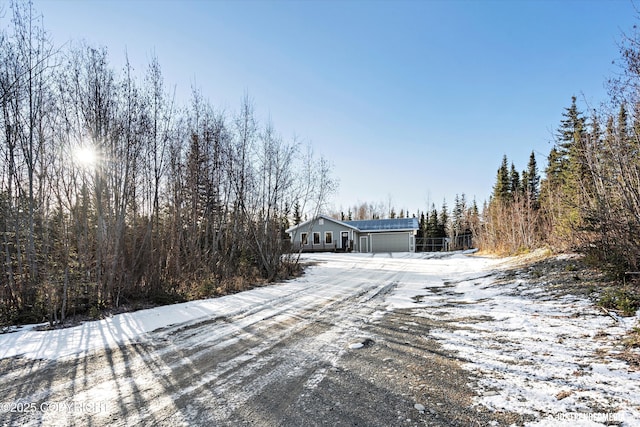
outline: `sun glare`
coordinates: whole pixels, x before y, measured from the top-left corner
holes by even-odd
[[[93,169],[96,165],[98,160],[98,156],[96,151],[94,147],[88,146],[84,146],[82,147],[78,147],[74,152],[74,160],[82,167],[89,169]]]

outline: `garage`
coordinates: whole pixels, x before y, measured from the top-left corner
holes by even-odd
[[[410,241],[411,235],[408,233],[371,233],[371,252],[406,252],[410,251]]]

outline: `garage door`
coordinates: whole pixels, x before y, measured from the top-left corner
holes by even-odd
[[[409,233],[377,233],[371,235],[372,241],[372,252],[409,252]]]

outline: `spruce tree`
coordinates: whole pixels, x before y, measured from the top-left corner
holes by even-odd
[[[547,167],[545,170],[546,180],[550,189],[555,189],[561,188],[565,181],[567,165],[568,164],[567,160],[562,153],[557,147],[553,147],[550,151],[547,160]]]
[[[585,153],[586,127],[586,120],[581,112],[578,111],[576,106],[575,97],[573,97],[571,106],[565,115],[566,119],[561,122],[561,132],[566,136],[562,143],[567,149],[569,168],[566,184],[568,185],[567,189],[570,197],[576,202],[579,197],[578,193],[587,171]]]
[[[431,212],[427,219],[428,228],[427,229],[427,237],[433,238],[437,237],[439,226],[438,217],[438,213],[434,204],[432,204]]]
[[[553,227],[550,237],[567,248],[574,246],[574,231],[580,229],[583,223],[584,187],[587,177],[586,145],[587,141],[586,121],[582,113],[578,109],[574,95],[570,107],[566,108],[558,130],[556,144],[550,152],[546,171],[546,179],[540,195],[541,204],[545,207],[547,217],[553,219]]]
[[[449,223],[449,214],[447,205],[445,200],[443,202],[442,209],[440,213],[440,216],[438,220],[438,228],[437,233],[438,233],[437,237],[447,237],[447,227]]]
[[[516,170],[515,165],[511,162],[510,177],[510,198],[515,199],[520,192],[521,188],[521,184],[520,175],[518,171]]]
[[[584,135],[585,129],[585,119],[582,113],[578,110],[575,95],[572,98],[571,106],[567,108],[563,115],[558,135],[559,146],[564,154],[569,155]]]
[[[420,215],[419,224],[418,237],[424,237],[426,236],[427,224],[427,219],[424,212],[423,211]]]
[[[537,164],[534,152],[532,151],[530,155],[528,164],[526,172],[523,172],[523,177],[526,175],[526,180],[523,178],[524,183],[524,187],[526,190],[526,196],[531,203],[535,206],[538,202],[540,190],[540,178],[539,173],[537,168]]]
[[[508,166],[508,160],[506,155],[504,155],[501,165],[497,172],[496,183],[494,187],[493,194],[493,198],[501,202],[505,202],[510,199],[511,181]]]
[[[298,225],[302,222],[301,213],[301,209],[300,205],[298,201],[296,201],[294,205],[294,214],[293,212],[294,218],[294,225]]]

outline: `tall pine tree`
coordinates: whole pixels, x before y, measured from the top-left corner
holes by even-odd
[[[510,179],[510,199],[514,199],[520,194],[521,190],[521,184],[520,175],[518,171],[516,170],[515,165],[511,162]]]
[[[496,184],[495,184],[493,192],[493,199],[502,202],[507,202],[510,198],[511,184],[511,180],[508,167],[508,160],[506,155],[504,155],[502,161],[501,165],[497,172]]]
[[[526,180],[523,178],[524,183],[523,183],[527,199],[531,203],[534,208],[538,208],[537,207],[540,191],[540,178],[537,166],[537,164],[534,152],[532,151],[530,155],[529,160],[526,172],[522,175],[526,176]]]
[[[582,227],[583,219],[581,207],[584,203],[585,178],[587,173],[586,151],[585,147],[587,139],[586,121],[582,113],[578,110],[575,96],[573,96],[570,107],[566,108],[557,133],[557,141],[548,158],[549,162],[546,171],[546,179],[541,190],[541,202],[545,207],[548,223],[552,225],[551,236],[553,240],[552,244],[569,248],[576,244],[573,240],[574,232]]]

